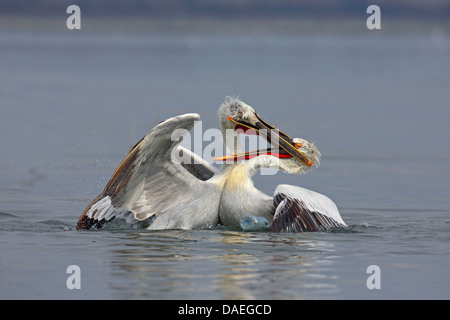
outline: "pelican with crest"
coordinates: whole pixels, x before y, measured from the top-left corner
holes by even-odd
[[[219,170],[194,153],[179,145],[182,139],[174,139],[173,134],[177,129],[185,133],[192,129],[196,121],[200,121],[200,116],[195,113],[184,114],[167,119],[156,126],[134,146],[117,168],[101,194],[89,204],[80,217],[77,224],[77,230],[99,228],[116,217],[125,219],[129,224],[146,220],[149,229],[199,229],[210,228],[218,225],[237,226],[242,217],[249,214],[268,219],[271,232],[296,232],[326,230],[333,228],[346,226],[334,202],[324,195],[304,188],[287,185],[278,185],[272,198],[254,187],[252,176],[262,168],[271,167],[293,174],[302,174],[320,163],[320,154],[315,145],[303,139],[291,137],[264,121],[251,106],[236,98],[227,97],[221,105],[218,112],[221,130],[226,149],[226,156],[214,159],[225,162]],[[248,131],[261,136],[272,145],[267,149],[244,152],[240,149],[238,135]],[[174,154],[183,155],[183,159],[189,158],[193,161],[176,161],[172,158]]]

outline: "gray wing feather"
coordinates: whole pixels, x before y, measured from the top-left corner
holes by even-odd
[[[188,161],[180,161],[181,165],[189,172],[197,178],[201,180],[205,181],[213,177],[217,173],[218,169],[213,166],[199,156],[187,149],[181,146],[177,146],[177,150],[176,155],[180,157],[180,159],[187,159]]]
[[[327,230],[338,227],[345,227],[346,225],[341,217],[338,209],[334,202],[327,197],[319,193],[300,187],[285,185],[279,185],[275,191],[274,199],[274,203],[276,210],[271,228],[271,232],[298,232]]]
[[[150,227],[162,229],[173,228],[194,228],[214,224],[217,219],[217,209],[220,193],[216,186],[210,183],[200,180],[183,167],[177,160],[172,158],[174,148],[180,143],[183,136],[191,130],[195,122],[201,119],[198,114],[185,114],[168,119],[151,130],[130,152],[118,167],[101,195],[91,203],[79,219],[77,229],[88,229],[93,226],[98,227],[118,216],[124,217],[130,222],[144,220],[151,216],[155,218]],[[206,196],[211,201],[207,204]]]

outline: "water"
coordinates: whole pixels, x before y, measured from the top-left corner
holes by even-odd
[[[449,179],[450,175],[449,126],[450,43],[446,35],[366,33],[348,35],[256,34],[248,35],[193,33],[12,32],[2,31],[0,35],[0,291],[1,299],[142,299],[450,299],[449,251],[450,213]],[[202,115],[204,129],[217,127],[216,111],[223,98],[234,93],[254,107],[267,120],[292,135],[315,141],[323,156],[321,166],[304,176],[255,176],[255,184],[270,195],[280,182],[301,186],[323,193],[335,201],[348,228],[324,232],[296,234],[274,234],[267,232],[245,232],[235,229],[149,231],[115,222],[101,230],[80,232],[75,230],[76,221],[88,203],[102,190],[115,168],[133,144],[162,119],[181,113],[196,112]],[[69,290],[66,285],[69,265],[78,265],[81,271],[81,290]],[[381,289],[369,290],[366,284],[370,264],[380,266]]]

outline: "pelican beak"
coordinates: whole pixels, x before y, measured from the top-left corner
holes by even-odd
[[[258,150],[250,152],[217,158],[213,159],[224,161],[233,159],[234,160],[250,159],[259,155],[267,154],[282,158],[290,158],[292,157],[309,166],[312,165],[311,161],[302,152],[298,150],[301,146],[299,143],[294,143],[292,138],[278,129],[264,121],[257,113],[254,114],[258,121],[254,125],[229,117],[228,119],[236,124],[236,130],[242,129],[244,134],[257,134],[261,136],[274,146],[277,150],[268,149],[262,150]]]

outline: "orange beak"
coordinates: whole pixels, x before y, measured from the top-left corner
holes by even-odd
[[[246,129],[245,134],[256,134],[260,135],[275,147],[278,149],[276,150],[268,149],[236,154],[234,155],[214,158],[215,161],[240,160],[247,160],[260,155],[266,154],[278,157],[279,158],[294,158],[310,167],[312,165],[310,159],[297,149],[301,148],[301,143],[294,143],[292,138],[280,131],[263,120],[256,112],[255,115],[258,120],[254,125],[229,117],[228,120],[234,122],[236,125],[235,130],[240,129]]]

